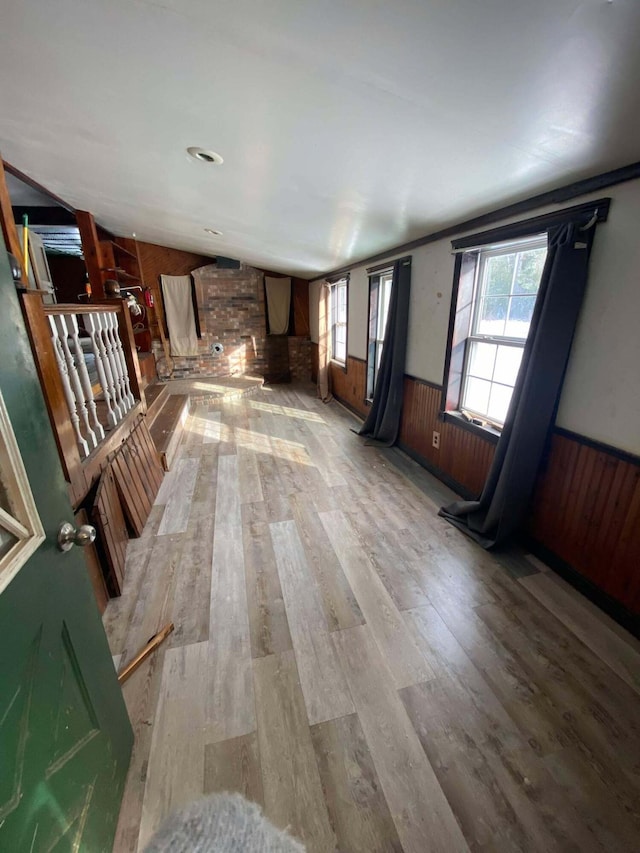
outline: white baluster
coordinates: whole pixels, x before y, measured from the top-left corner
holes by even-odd
[[[101,336],[105,346],[108,363],[111,373],[115,404],[119,412],[119,420],[123,418],[126,413],[127,409],[121,387],[119,371],[119,365],[115,354],[109,326],[108,315],[104,313],[99,313],[98,320],[101,331]]]
[[[75,315],[67,315],[66,320],[67,330],[72,339],[77,368],[85,399],[93,429],[99,442],[105,438],[104,429],[98,417],[97,409],[90,377],[88,372],[82,347],[80,340],[77,316]]]
[[[115,355],[120,366],[121,386],[123,397],[127,407],[127,411],[131,409],[135,404],[135,399],[131,391],[128,369],[124,352],[119,333],[118,317],[116,313],[106,315],[109,322]]]
[[[108,420],[111,426],[115,426],[122,416],[116,400],[111,371],[99,321],[99,314],[91,312],[85,315],[85,328],[89,332],[95,357],[97,371],[103,391],[108,412]]]
[[[97,447],[98,441],[96,434],[90,424],[84,388],[80,379],[79,370],[81,364],[85,369],[83,353],[80,353],[80,359],[74,358],[68,343],[69,327],[66,315],[55,315],[48,318],[55,323],[67,367],[69,379],[76,403],[76,407],[87,443],[93,448]]]
[[[55,355],[62,381],[64,394],[69,409],[71,422],[81,451],[85,457],[89,455],[89,446],[86,440],[82,436],[80,428],[80,418],[77,411],[75,397],[70,381],[64,347],[54,318],[49,315],[49,320],[51,329]]]

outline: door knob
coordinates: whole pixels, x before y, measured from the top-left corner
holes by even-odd
[[[77,528],[68,522],[63,522],[59,528],[57,540],[60,551],[68,551],[75,545],[82,546],[86,546],[94,542],[96,535],[96,529],[92,525],[84,524]]]

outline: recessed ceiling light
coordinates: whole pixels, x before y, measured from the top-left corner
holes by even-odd
[[[211,164],[221,165],[224,162],[222,156],[211,150],[206,150],[199,147],[194,146],[187,148],[187,152],[191,157],[200,162]]]
[[[222,236],[222,232],[218,230],[209,228],[205,228],[204,231],[210,235],[215,236],[217,237]]]

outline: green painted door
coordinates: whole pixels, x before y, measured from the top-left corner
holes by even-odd
[[[55,547],[59,523],[74,519],[4,247],[0,235],[0,392],[4,421],[11,424],[45,538],[7,584],[8,575],[0,573],[0,850],[9,853],[38,853],[42,851],[85,851],[95,853],[111,850],[132,744],[131,728],[82,555],[77,546],[64,554]],[[2,438],[0,453],[4,479],[0,486],[0,542],[0,570],[13,546],[11,493],[17,474],[8,484],[7,441]]]

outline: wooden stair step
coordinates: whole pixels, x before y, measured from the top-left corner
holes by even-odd
[[[147,406],[146,419],[149,430],[161,410],[168,396],[168,387],[165,383],[155,382],[144,388],[144,394]]]
[[[150,429],[151,436],[160,455],[165,470],[169,470],[175,456],[189,411],[189,395],[174,394],[176,395],[167,395],[160,410],[154,419]]]
[[[141,376],[140,385],[141,389],[144,390],[153,383],[157,378],[155,358],[151,352],[137,352]]]

